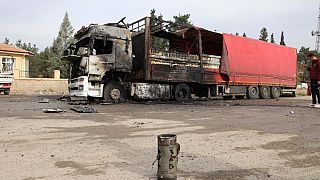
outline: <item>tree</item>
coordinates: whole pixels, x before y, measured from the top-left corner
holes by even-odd
[[[73,36],[74,30],[69,19],[68,13],[66,12],[62,23],[61,23],[57,38],[53,40],[52,50],[55,54],[60,56],[64,53],[63,52],[68,46],[69,45],[74,42],[74,40]]]
[[[37,53],[39,49],[38,49],[34,43],[33,46],[30,42],[28,43],[23,42],[23,44],[21,39],[18,39],[15,44],[15,46],[21,49],[23,49],[27,51],[31,52],[35,54]]]
[[[179,12],[178,16],[173,16],[173,21],[169,21],[171,22],[170,27],[168,27],[168,31],[173,32],[183,29],[192,25],[190,19],[189,21],[190,15],[191,14],[187,14],[181,15]],[[163,51],[167,51],[169,48],[169,41],[166,39],[161,38],[157,37],[153,37],[152,42],[152,51],[156,52]],[[164,28],[162,26],[163,17],[160,13],[159,17],[157,14],[156,16],[156,10],[154,9],[152,9],[150,13],[152,30],[160,29]]]
[[[192,24],[190,20],[189,19],[191,15],[189,14],[187,14],[181,15],[179,12],[178,16],[173,16],[174,22],[173,20],[173,24],[171,24],[170,31],[174,32],[177,31],[184,29],[187,27],[190,27]]]
[[[286,46],[286,44],[284,40],[285,39],[284,36],[284,32],[282,30],[281,37],[280,45]]]
[[[74,30],[69,19],[68,13],[66,12],[62,23],[61,23],[57,38],[54,39],[53,44],[50,50],[50,53],[52,53],[51,59],[50,60],[55,62],[51,62],[51,66],[52,64],[55,69],[60,69],[62,78],[67,78],[69,73],[68,72],[68,67],[66,63],[61,60],[63,52],[68,46],[74,42],[74,38],[73,36]]]
[[[268,42],[268,33],[266,28],[265,27],[261,29],[259,39],[260,40]]]
[[[246,33],[243,33],[243,37],[247,37]]]
[[[272,32],[270,42],[273,43],[275,43],[274,34]]]
[[[2,42],[5,44],[9,44],[10,42],[8,38],[4,38],[6,39]]]

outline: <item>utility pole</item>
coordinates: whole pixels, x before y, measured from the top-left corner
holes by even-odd
[[[319,49],[320,51],[320,4],[319,6],[319,10],[317,24],[317,30],[312,31],[312,36],[315,36],[316,37],[315,50],[315,51],[320,52]]]

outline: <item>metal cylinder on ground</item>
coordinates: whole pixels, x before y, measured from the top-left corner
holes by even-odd
[[[158,135],[158,157],[157,155],[158,163],[158,170],[157,174],[158,180],[176,180],[177,178],[177,171],[178,155],[180,150],[180,146],[177,142],[177,138],[176,135],[172,134],[160,134],[162,135]]]

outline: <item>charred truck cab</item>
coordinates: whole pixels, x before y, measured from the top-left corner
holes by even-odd
[[[122,20],[117,23],[111,23],[103,25],[92,24],[79,30],[75,35],[76,43],[66,50],[64,58],[70,65],[70,80],[69,84],[70,94],[73,99],[101,98],[107,101],[121,101],[127,98],[144,99],[164,99],[187,100],[193,96],[200,97],[223,96],[226,100],[233,97],[240,98],[257,99],[278,98],[282,90],[295,89],[296,83],[296,49],[256,40],[208,30],[193,26],[183,26],[159,19],[153,19],[146,17],[127,25]]]
[[[70,96],[74,99],[101,98],[112,101],[120,101],[126,98],[126,93],[125,88],[129,78],[132,70],[132,45],[131,34],[129,30],[123,22],[122,20],[117,23],[111,23],[103,25],[92,24],[87,27],[83,27],[75,34],[76,43],[70,46],[68,50],[65,53],[64,59],[70,61],[70,75],[69,86]]]

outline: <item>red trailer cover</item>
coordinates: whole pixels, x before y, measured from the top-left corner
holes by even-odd
[[[248,38],[236,36],[228,34],[223,34],[223,54],[222,56],[220,72],[229,76],[230,84],[243,84],[276,85],[291,87],[296,87],[297,60],[297,56],[296,49],[265,42]]]

